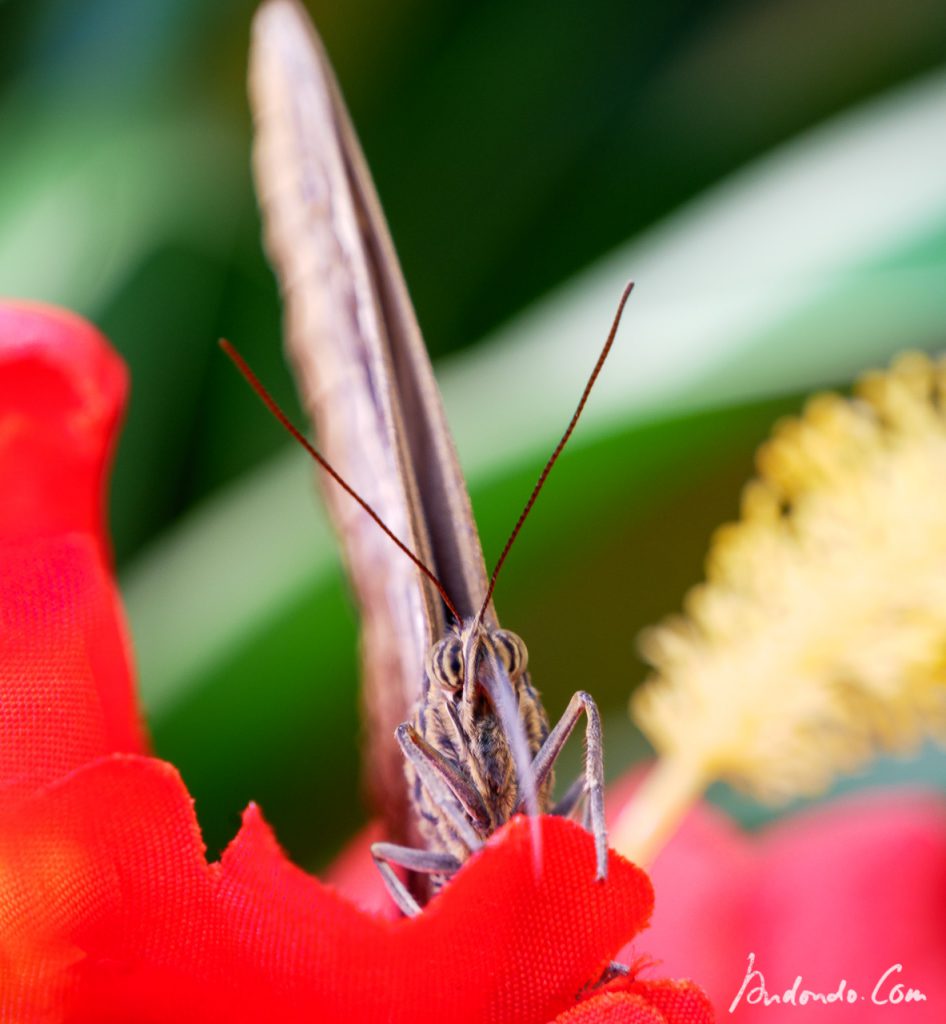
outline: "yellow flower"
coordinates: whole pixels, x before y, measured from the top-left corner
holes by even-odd
[[[656,673],[632,701],[636,719],[663,758],[639,807],[618,824],[619,848],[646,856],[657,830],[663,836],[685,807],[713,779],[724,778],[765,798],[811,794],[825,787],[839,771],[852,769],[879,749],[904,750],[917,744],[925,733],[946,738],[946,362],[911,353],[898,359],[889,372],[865,375],[851,400],[830,393],[811,399],[801,418],[784,421],[758,455],[759,476],[744,489],[740,522],[721,528],[710,547],[706,581],[688,594],[684,613],[645,633],[642,648]]]

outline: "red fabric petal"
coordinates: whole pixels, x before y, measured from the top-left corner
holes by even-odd
[[[648,921],[653,893],[644,872],[612,855],[608,883],[594,883],[594,843],[581,828],[556,819],[543,820],[544,863],[541,877],[535,878],[529,824],[518,819],[494,837],[419,918],[394,923],[361,913],[330,889],[287,862],[255,808],[247,810],[242,829],[218,865],[207,866],[189,797],[175,772],[167,764],[143,758],[115,757],[93,764],[9,810],[0,828],[0,989],[6,1002],[3,1019],[68,1021],[74,1024],[221,1022],[365,1021],[546,1022],[574,1004],[575,994],[598,976],[610,954]]]
[[[370,854],[370,848],[373,843],[387,838],[382,821],[373,821],[368,824],[349,842],[324,875],[325,881],[358,907],[366,912],[396,920],[401,916],[386,887],[379,871]]]
[[[615,982],[603,991],[556,1018],[556,1024],[713,1024],[715,1017],[711,1003],[705,994],[693,983],[664,980],[654,981],[628,979]]]
[[[769,994],[783,994],[801,974],[801,989],[832,994],[842,979],[859,994],[855,1005],[816,1009],[851,1016],[860,1024],[887,1021],[899,1013],[915,1024],[941,1024],[946,998],[946,809],[942,797],[916,792],[873,791],[784,818],[756,838],[744,836],[720,814],[707,806],[698,809],[656,860],[651,874],[659,896],[651,930],[647,933],[647,951],[660,961],[660,973],[684,973],[700,979],[719,1013],[739,1024],[776,1024],[816,1010],[788,1005],[750,1005],[745,998],[759,979],[753,979],[731,1017],[727,1012],[747,974],[749,953],[753,953]],[[894,964],[904,965],[882,987],[881,996],[898,982],[925,992],[926,1001],[899,1005],[875,1005],[871,998],[876,981]]]
[[[668,1024],[697,1024],[697,1022],[712,1022],[714,1018],[713,1008],[709,999],[700,987],[688,981],[651,980],[638,978],[628,984],[628,991],[642,998],[659,1011]]]
[[[0,807],[19,790],[50,782],[102,754],[117,751],[139,752],[146,749],[131,680],[124,625],[111,577],[94,537],[80,534],[0,544],[0,681],[3,697],[0,701]]]
[[[659,1011],[640,996],[632,993],[608,991],[583,1002],[555,1019],[555,1024],[667,1024],[667,1020]],[[708,1019],[704,1018],[693,1018],[693,1024],[702,1023]]]
[[[97,330],[71,314],[38,306],[0,304],[0,675],[0,806],[22,788],[48,783],[94,758],[113,751],[143,752],[146,746],[131,681],[127,636],[106,553],[103,512],[105,476],[126,389],[125,369]]]
[[[46,790],[26,798],[0,816],[0,1020],[58,1024],[75,1019],[73,1001],[81,998],[81,981],[90,963],[127,961],[131,969],[141,959],[183,954],[189,931],[186,912],[177,938],[169,943],[166,931],[149,934],[157,900],[166,900],[169,915],[174,907],[206,917],[198,903],[209,882],[201,840],[187,792],[173,768],[157,760],[118,756],[89,765]],[[151,1020],[146,1011],[138,1020]]]
[[[6,540],[80,530],[104,541],[103,501],[107,468],[128,385],[124,366],[95,328],[71,313],[37,305],[5,303],[0,304],[0,536]]]
[[[645,925],[652,907],[652,892],[646,874],[613,855],[610,862],[611,879],[605,884],[595,883],[593,842],[582,828],[554,819],[543,819],[543,864],[540,878],[535,875],[529,823],[519,818],[490,841],[490,849],[470,862],[419,919],[392,924],[352,913],[348,904],[342,904],[346,922],[332,950],[331,981],[321,988],[321,1019],[345,1019],[352,1005],[352,973],[357,978],[365,1020],[385,1019],[475,1021],[547,1020],[605,967],[618,935],[633,935]],[[268,833],[263,836],[257,819],[252,816],[224,860],[224,866],[252,865],[249,886],[260,891],[271,885],[278,869],[282,912],[295,915],[313,881],[284,862]],[[295,922],[292,933],[305,933],[304,922]],[[296,893],[285,871],[295,872]],[[267,866],[263,857],[268,845],[271,861]]]

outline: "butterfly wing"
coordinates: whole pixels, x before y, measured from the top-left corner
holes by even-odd
[[[254,167],[267,248],[279,278],[284,301],[286,342],[304,403],[316,429],[320,449],[337,471],[375,510],[398,537],[435,571],[463,617],[476,612],[487,590],[483,558],[467,492],[428,357],[374,186],[325,53],[304,10],[293,0],[269,0],[255,16],[251,49],[250,92],[256,131]],[[361,638],[369,784],[395,836],[409,839],[402,758],[393,734],[420,696],[426,650],[445,631],[445,611],[437,591],[349,497],[330,485],[325,496],[338,532],[362,618]]]

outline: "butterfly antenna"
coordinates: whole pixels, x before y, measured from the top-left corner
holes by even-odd
[[[498,559],[491,575],[486,595],[477,617],[482,617],[491,599],[501,569],[523,525],[531,511],[553,467],[572,434],[583,411],[590,394],[614,342],[626,304],[634,287],[634,281],[629,281],[623,291],[608,336],[587,382],[577,407],[565,431],[541,472],[531,493]]]
[[[291,436],[301,445],[322,469],[348,494],[352,497],[394,543],[435,586],[448,609],[458,623],[463,621],[441,582],[429,567],[393,533],[375,510],[350,486],[294,425],[230,342],[220,338],[220,347],[236,367],[270,412]]]

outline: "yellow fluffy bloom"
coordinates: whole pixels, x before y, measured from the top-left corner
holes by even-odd
[[[657,791],[682,804],[720,776],[763,797],[787,797],[819,791],[840,771],[854,768],[879,748],[901,750],[916,745],[925,733],[946,737],[946,361],[908,353],[887,372],[869,374],[859,382],[852,400],[829,394],[811,399],[801,418],[783,421],[758,456],[759,475],[744,491],[740,521],[718,531],[708,556],[706,581],[688,594],[684,614],[645,633],[642,648],[657,673],[633,700],[635,718],[666,762]],[[634,848],[641,821],[624,824],[629,845]]]

